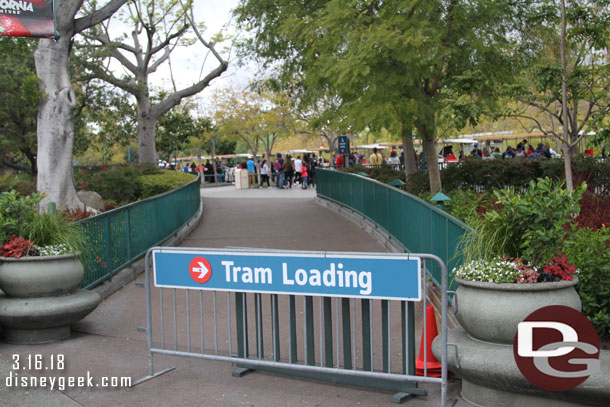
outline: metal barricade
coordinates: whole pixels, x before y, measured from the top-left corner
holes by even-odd
[[[239,366],[232,374],[239,377],[250,369],[263,370],[344,384],[396,391],[391,401],[400,402],[416,395],[426,395],[428,390],[418,387],[418,383],[440,383],[442,406],[447,406],[447,270],[441,259],[431,254],[391,254],[408,259],[420,259],[422,271],[429,260],[438,263],[442,271],[441,346],[441,377],[430,377],[427,366],[433,355],[429,355],[426,346],[422,346],[423,375],[416,375],[416,341],[415,324],[416,306],[422,305],[422,341],[428,343],[426,303],[425,289],[420,304],[413,301],[340,297],[228,291],[205,291],[183,288],[159,288],[153,291],[153,279],[157,276],[151,276],[151,252],[156,251],[176,251],[193,254],[206,249],[157,247],[149,250],[146,256],[145,275],[147,326],[139,329],[148,333],[149,375],[134,382],[133,386],[172,370],[171,368],[155,371],[153,355],[162,354],[231,362]],[[314,253],[264,249],[264,252],[289,255]],[[213,249],[239,253],[240,249]]]

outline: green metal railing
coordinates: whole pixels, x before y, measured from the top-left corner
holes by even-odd
[[[375,180],[366,177],[334,170],[316,169],[316,186],[318,195],[348,207],[366,217],[388,233],[389,237],[400,243],[406,252],[425,253],[434,254],[443,260],[449,271],[462,264],[463,260],[457,249],[460,238],[469,227],[457,219],[417,197]],[[427,271],[436,285],[440,288],[441,272],[438,264],[430,264]],[[456,289],[456,285],[450,275],[450,290]]]
[[[149,248],[158,245],[169,237],[192,217],[200,208],[200,182],[199,178],[177,189],[80,221],[86,233],[88,244],[87,250],[79,256],[86,272],[80,287],[86,289],[91,288],[110,278],[124,267],[129,265],[139,257],[143,256]]]

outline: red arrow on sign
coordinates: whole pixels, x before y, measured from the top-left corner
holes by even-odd
[[[189,271],[192,278],[195,282],[202,284],[208,282],[211,277],[212,273],[212,268],[208,260],[202,257],[196,257],[189,263]]]

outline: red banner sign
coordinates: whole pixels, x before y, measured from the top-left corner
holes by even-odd
[[[9,36],[51,38],[55,37],[54,16],[54,5],[53,0],[0,0],[0,35]]]

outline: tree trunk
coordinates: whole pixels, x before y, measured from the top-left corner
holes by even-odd
[[[573,175],[571,165],[571,159],[570,148],[566,143],[562,143],[562,149],[564,153],[564,166],[566,183],[566,187],[570,193],[574,191],[573,179]]]
[[[145,94],[137,98],[138,128],[139,158],[139,164],[150,163],[156,164],[157,162],[155,132],[155,128],[158,117],[154,117],[151,113],[151,104],[149,95]]]
[[[562,95],[563,137],[562,148],[564,152],[564,160],[566,184],[568,191],[573,192],[573,179],[571,167],[571,156],[572,152],[570,147],[569,122],[567,102],[567,76],[566,53],[566,18],[565,1],[561,0],[561,43],[560,47],[562,76]]]
[[[429,177],[430,187],[431,192],[434,193],[441,191],[442,188],[440,175],[440,171],[438,163],[438,157],[436,151],[437,145],[435,140],[429,140],[423,139],[423,149],[426,157]]]
[[[41,39],[34,54],[37,74],[41,81],[41,85],[44,97],[39,109],[37,128],[37,167],[38,171],[37,180],[37,190],[46,195],[41,204],[41,210],[46,210],[48,202],[54,202],[58,209],[76,209],[85,206],[77,196],[74,184],[72,168],[72,156],[74,137],[73,114],[76,102],[69,75],[69,50],[72,33],[63,33],[58,42],[50,39]]]
[[[422,140],[424,153],[426,158],[430,185],[430,192],[435,193],[441,191],[442,188],[440,175],[440,171],[438,163],[438,156],[436,151],[437,145],[436,143],[434,117],[427,117],[425,122],[418,122],[417,127],[420,133]]]

